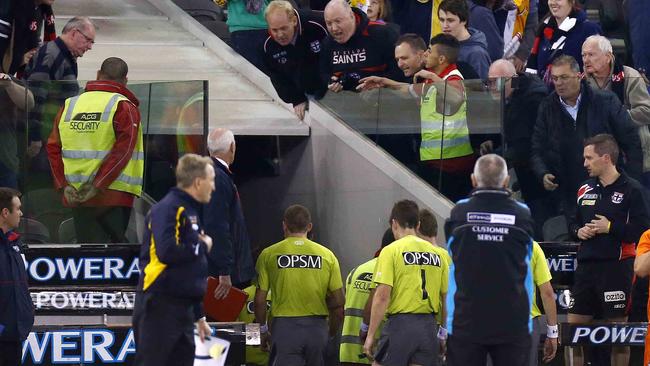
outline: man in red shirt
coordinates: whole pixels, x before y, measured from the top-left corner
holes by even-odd
[[[139,100],[126,88],[128,68],[127,64],[119,58],[112,57],[105,60],[97,74],[97,80],[88,82],[84,93],[67,100],[55,119],[55,124],[47,143],[48,158],[52,169],[55,187],[64,191],[64,205],[72,207],[77,241],[83,243],[127,242],[125,233],[135,197],[141,195],[144,163],[140,125]]]

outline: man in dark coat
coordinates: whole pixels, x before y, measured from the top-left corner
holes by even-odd
[[[215,190],[209,203],[204,205],[203,214],[207,234],[213,238],[214,246],[208,257],[208,274],[219,277],[219,285],[214,293],[217,298],[225,296],[232,285],[241,289],[247,287],[255,274],[254,264],[252,259],[250,243],[237,188],[233,181],[233,175],[229,168],[235,157],[236,146],[233,133],[224,129],[215,129],[208,135],[208,149],[213,160],[216,172],[215,181]]]
[[[552,79],[555,85],[555,91],[543,100],[540,105],[532,139],[531,167],[546,190],[559,192],[564,211],[571,211],[576,205],[575,195],[581,183],[587,179],[587,173],[583,166],[583,143],[585,139],[602,133],[612,134],[625,154],[618,162],[631,177],[638,179],[641,175],[643,158],[637,126],[632,122],[629,114],[614,94],[592,90],[586,83],[580,80],[579,65],[572,56],[562,55],[554,60],[551,70]]]
[[[545,199],[548,195],[530,167],[531,139],[539,105],[548,94],[546,85],[536,76],[523,73],[517,73],[514,65],[509,61],[501,59],[493,62],[489,69],[489,77],[490,89],[497,99],[505,98],[504,103],[503,125],[504,137],[507,147],[503,153],[510,167],[514,168],[523,198],[531,210],[531,214],[536,223],[536,236],[541,239],[541,225],[549,215],[548,211],[545,207]],[[496,147],[491,140],[483,143],[480,150],[481,154],[491,153]]]
[[[23,247],[18,234],[12,230],[18,227],[22,214],[19,192],[10,188],[0,187],[0,194],[0,365],[14,366],[21,365],[21,357],[22,343],[27,337],[33,325],[34,319],[34,310],[28,287],[28,278],[22,253]]]

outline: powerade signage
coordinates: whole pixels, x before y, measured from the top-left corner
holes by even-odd
[[[30,334],[23,344],[22,353],[22,365],[53,365],[57,364],[70,365],[103,365],[107,364],[132,365],[135,357],[136,347],[133,331],[130,327],[100,327],[76,328],[54,327],[40,327]],[[237,323],[220,323],[218,327],[212,326],[213,335],[231,342],[226,365],[240,365],[245,363],[245,356],[246,334],[244,325]]]
[[[112,286],[136,286],[140,273],[138,256],[139,252],[139,245],[116,245],[105,247],[92,246],[48,247],[32,247],[26,253],[27,270],[30,286],[43,287],[56,287],[73,285],[78,286],[95,286],[99,285]]]
[[[134,307],[135,295],[135,291],[45,291],[31,290],[31,297],[37,314],[69,313],[86,313],[125,314],[130,315]]]
[[[540,243],[541,246],[546,256],[548,266],[553,277],[552,282],[554,286],[572,286],[574,279],[574,274],[577,268],[577,255],[576,255],[579,245],[574,243]]]
[[[579,325],[563,323],[561,326],[561,343],[564,345],[588,345],[597,346],[614,345],[637,346],[643,347],[647,330],[648,323],[632,323],[610,324],[601,324]]]
[[[124,365],[132,363],[135,355],[135,342],[132,329],[124,328],[72,329],[63,329],[40,332],[32,332],[23,344],[22,357],[22,365],[83,364],[99,364],[116,363]]]

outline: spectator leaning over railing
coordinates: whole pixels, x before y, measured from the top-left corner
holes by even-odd
[[[606,134],[600,134],[585,140],[584,145],[584,166],[589,173],[590,179],[584,181],[577,191],[577,209],[569,218],[569,231],[581,243],[577,253],[578,266],[574,276],[574,282],[571,292],[576,304],[569,310],[568,323],[589,323],[598,315],[610,322],[627,322],[627,313],[633,281],[633,265],[635,253],[635,244],[650,225],[650,219],[641,185],[615,166],[620,152],[614,136]],[[611,356],[612,366],[623,366],[629,363],[629,347],[613,347]],[[583,361],[583,354],[581,349],[577,347],[574,351],[573,361],[580,366]]]
[[[359,80],[367,76],[375,75],[388,77],[394,80],[402,80],[402,74],[396,64],[394,57],[394,45],[398,35],[388,26],[369,21],[365,13],[356,8],[351,8],[346,0],[331,0],[325,8],[325,21],[330,35],[325,39],[320,60],[320,71],[323,81],[327,83],[330,91],[337,92],[344,90],[354,91],[358,85]]]
[[[638,71],[628,66],[623,66],[621,62],[615,58],[610,41],[605,37],[598,35],[594,35],[587,38],[582,47],[582,58],[586,80],[593,89],[612,91],[628,111],[633,122],[637,125],[643,151],[643,174],[641,182],[645,187],[650,188],[650,131],[647,127],[650,123],[650,96],[645,82]]]
[[[587,14],[576,6],[576,0],[548,0],[551,16],[545,19],[539,28],[527,65],[527,72],[535,73],[550,86],[551,82],[549,69],[554,59],[561,55],[569,55],[576,59],[581,69],[582,63],[580,56],[582,44],[588,36],[602,33],[600,26],[587,20]]]
[[[295,10],[289,2],[284,0],[275,0],[270,3],[265,12],[270,34],[263,45],[264,61],[275,90],[284,102],[292,104],[295,112],[299,119],[303,120],[308,102],[307,96],[311,95],[318,99],[322,98],[327,89],[327,85],[319,76],[319,60],[322,48],[322,42],[328,35],[324,22],[323,13],[309,10]]]
[[[438,15],[443,33],[453,35],[460,43],[460,51],[458,57],[458,61],[465,62],[472,66],[481,79],[487,78],[489,65],[491,61],[488,49],[487,41],[484,33],[474,28],[469,26],[469,10],[465,0],[445,0],[439,5]]]
[[[620,164],[631,177],[641,176],[642,160],[642,153],[637,126],[632,121],[629,114],[613,94],[592,90],[581,78],[578,64],[572,56],[562,55],[554,60],[550,72],[556,90],[541,102],[532,138],[531,167],[540,182],[547,191],[558,191],[558,201],[567,214],[576,206],[575,193],[587,176],[583,165],[582,144],[585,139],[601,133],[609,133],[615,138],[625,156],[618,159]]]

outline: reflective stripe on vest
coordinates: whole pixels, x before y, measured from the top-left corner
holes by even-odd
[[[363,309],[369,297],[371,281],[367,281],[364,275],[366,273],[372,274],[375,270],[376,258],[362,264],[352,271],[348,279],[344,314],[344,318],[340,348],[339,353],[340,362],[371,364],[367,359],[359,359],[359,354],[363,353],[362,347],[363,343],[358,336],[361,324],[363,320]],[[381,332],[379,328],[376,335],[378,337]]]
[[[466,101],[463,102],[456,113],[450,116],[444,116],[437,112],[436,87],[432,86],[422,98],[421,109],[421,128],[422,140],[420,148],[420,161],[446,159],[471,155],[473,152],[470,142],[466,116]],[[445,81],[450,76],[462,76],[458,70],[454,70],[444,77]]]
[[[120,94],[100,91],[88,91],[78,96],[67,99],[58,125],[61,141],[64,172],[67,181],[78,190],[82,184],[93,181],[103,161],[108,155],[116,142],[115,133],[112,122],[120,101],[131,103],[127,98]],[[118,177],[109,185],[109,189],[126,192],[139,196],[142,191],[144,168],[144,155],[142,130],[139,126],[134,149],[129,161]]]

